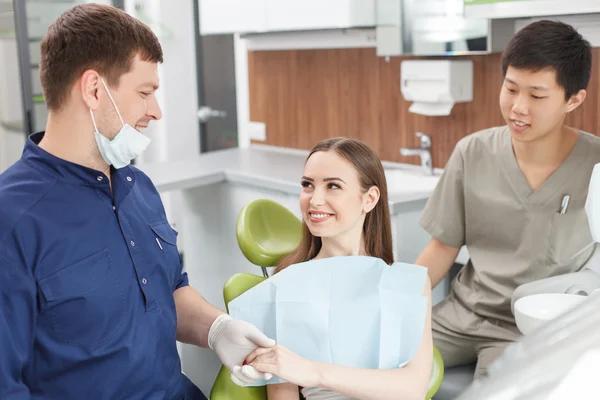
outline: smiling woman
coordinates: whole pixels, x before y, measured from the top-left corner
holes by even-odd
[[[365,144],[357,140],[344,138],[335,138],[322,141],[313,148],[306,161],[300,198],[300,207],[303,218],[303,240],[298,249],[279,264],[276,271],[280,271],[289,265],[313,259],[337,255],[353,255],[366,254],[380,258],[390,265],[393,261],[392,238],[387,187],[384,170],[376,153]],[[324,247],[324,242],[331,244]]]
[[[322,141],[315,146],[307,158],[301,183],[302,189],[299,200],[302,217],[302,240],[297,249],[279,263],[276,274],[293,265],[277,278],[286,276],[297,268],[309,270],[307,266],[297,264],[312,260],[342,262],[347,269],[349,260],[342,256],[369,256],[363,259],[376,258],[391,266],[394,261],[386,175],[377,154],[365,144],[357,140],[344,138],[334,138]],[[329,399],[333,400],[364,399],[423,399],[427,390],[432,366],[433,349],[430,319],[431,307],[431,288],[426,272],[423,276],[423,288],[416,284],[416,292],[423,296],[422,325],[414,324],[407,328],[415,332],[414,353],[405,362],[391,363],[392,367],[374,367],[361,364],[349,365],[332,362],[317,362],[306,354],[300,355],[281,345],[266,349],[258,349],[249,355],[242,370],[251,375],[252,371],[272,374],[285,382],[267,385],[269,400],[294,400],[299,398],[299,386],[306,400]],[[358,321],[370,326],[366,321],[382,312],[381,307],[365,308],[354,304],[353,313]],[[288,324],[293,323],[319,335],[328,335],[327,329],[310,330],[311,323],[302,319],[299,309],[294,321],[288,320]],[[365,351],[368,346],[362,342],[346,350],[358,354]],[[359,294],[365,289],[362,279],[368,269],[362,268],[361,281],[355,283],[360,287]],[[307,288],[309,293],[319,299],[316,287]],[[402,306],[395,305],[392,314],[400,315]],[[353,296],[354,301],[363,301],[370,296]],[[385,343],[375,339],[377,348],[385,348]],[[403,334],[404,346],[408,346],[407,336]],[[356,321],[348,321],[346,316],[345,322],[355,326]],[[356,329],[370,330],[364,326]]]

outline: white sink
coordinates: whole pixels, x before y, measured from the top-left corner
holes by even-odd
[[[441,175],[428,175],[421,171],[416,170],[392,169],[385,169],[385,172],[389,194],[404,193],[432,193]]]
[[[514,305],[514,315],[518,329],[525,335],[529,334],[556,317],[584,301],[587,297],[572,294],[556,293],[546,293],[542,294],[536,294],[523,297],[517,300]]]

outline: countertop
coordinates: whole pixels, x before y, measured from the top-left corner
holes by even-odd
[[[189,189],[222,182],[240,183],[291,194],[299,194],[301,189],[300,181],[308,151],[263,145],[253,145],[247,148],[234,148],[201,154],[191,159],[152,164],[143,164],[139,166],[151,179],[160,192]],[[431,184],[426,187],[412,188],[408,185],[395,186],[388,182],[388,194],[391,212],[396,211],[401,204],[428,199],[433,189]],[[418,180],[420,175],[429,182],[437,182],[442,170],[436,170],[434,177],[425,175],[420,166],[390,162],[383,162],[389,181],[395,171],[406,172]]]

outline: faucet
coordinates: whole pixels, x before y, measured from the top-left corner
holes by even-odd
[[[403,156],[419,156],[421,161],[421,165],[425,170],[428,175],[433,175],[433,168],[431,150],[430,152],[431,144],[431,137],[421,132],[417,132],[416,135],[420,140],[420,148],[400,148],[400,154]]]

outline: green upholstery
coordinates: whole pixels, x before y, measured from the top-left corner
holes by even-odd
[[[434,346],[433,362],[431,375],[428,389],[426,399],[432,399],[438,390],[442,382],[444,375],[444,365],[443,360],[441,354],[438,349]]]
[[[236,385],[231,381],[229,372],[223,365],[216,379],[211,392],[210,400],[267,400],[266,387],[240,387]],[[239,273],[234,275],[226,281],[223,291],[225,303],[227,308],[230,301],[234,299],[267,278],[248,273]],[[427,394],[427,399],[431,399],[438,389],[442,381],[444,373],[444,368],[442,358],[438,350],[434,346],[434,357],[432,373]]]
[[[295,250],[301,241],[302,233],[300,220],[288,209],[274,201],[267,199],[257,199],[246,205],[240,212],[237,220],[236,229],[237,242],[243,254],[251,263],[263,267],[273,267],[284,256]]]
[[[227,311],[229,313],[228,305],[231,301],[239,296],[251,288],[257,285],[261,282],[267,278],[256,275],[248,273],[237,273],[231,277],[225,282],[223,290],[223,295]]]
[[[266,387],[242,387],[238,386],[231,381],[229,371],[226,367],[222,366],[213,385],[210,396],[210,400],[267,400]],[[228,306],[229,302],[267,278],[248,273],[238,273],[229,278],[224,285],[223,292],[225,304],[228,312]]]

